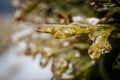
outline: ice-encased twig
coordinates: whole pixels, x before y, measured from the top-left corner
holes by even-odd
[[[101,54],[109,52],[112,48],[107,39],[112,31],[116,28],[115,27],[111,25],[105,24],[91,25],[93,24],[84,24],[76,23],[78,24],[63,25],[52,25],[48,24],[40,25],[37,29],[38,32],[41,32],[53,34],[55,37],[56,38],[63,38],[71,36],[84,34],[87,33],[89,34],[89,39],[93,41],[92,45],[90,45],[88,52],[91,58],[94,59],[95,59],[99,58]]]

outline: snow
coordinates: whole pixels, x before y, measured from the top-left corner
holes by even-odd
[[[47,67],[44,68],[40,67],[40,61],[39,61],[41,57],[40,55],[37,55],[34,60],[33,57],[29,56],[25,56],[23,53],[23,52],[25,48],[25,43],[22,42],[17,45],[13,45],[10,49],[6,51],[2,57],[0,59],[0,80],[50,80],[52,76],[51,67],[51,63],[49,63]]]

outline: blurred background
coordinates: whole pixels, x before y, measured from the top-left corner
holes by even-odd
[[[11,38],[15,33],[20,31],[21,28],[14,23],[13,15],[15,10],[11,5],[11,0],[0,0],[0,80],[50,80],[50,79],[52,76],[52,74],[50,70],[51,64],[47,64],[49,65],[45,68],[41,68],[40,65],[39,60],[41,56],[38,56],[33,59],[30,55],[29,57],[22,54],[22,50],[23,51],[25,47],[25,43],[23,42],[21,42],[16,45],[13,44]]]

